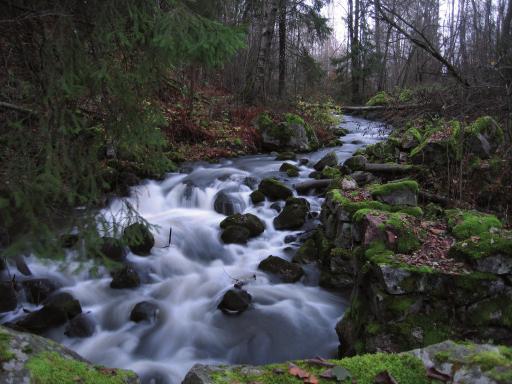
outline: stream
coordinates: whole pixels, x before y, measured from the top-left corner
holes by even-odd
[[[336,355],[338,340],[334,328],[347,306],[347,299],[335,292],[324,290],[318,286],[319,273],[314,265],[304,266],[306,274],[298,283],[286,284],[257,269],[259,262],[271,255],[291,260],[300,242],[285,242],[285,236],[300,234],[315,227],[319,221],[311,220],[299,231],[276,231],[271,221],[279,214],[268,201],[258,206],[251,204],[249,195],[262,178],[275,176],[290,186],[307,180],[314,164],[330,151],[336,151],[340,164],[358,149],[381,140],[382,125],[346,115],[341,125],[351,132],[342,139],[345,145],[298,156],[310,160],[306,166],[290,160],[300,168],[299,178],[289,178],[278,169],[283,162],[270,155],[257,155],[223,160],[216,164],[199,162],[185,165],[185,173],[170,174],[162,181],[148,181],[134,188],[128,200],[149,223],[159,226],[154,229],[155,245],[150,256],[140,257],[129,253],[128,260],[141,272],[143,284],[137,289],[111,289],[108,274],[93,279],[85,268],[79,272],[70,273],[78,266],[71,263],[64,271],[58,262],[39,262],[31,256],[29,266],[36,277],[48,277],[62,284],[62,290],[70,293],[80,301],[84,312],[91,314],[96,322],[95,334],[87,338],[69,338],[64,335],[63,327],[52,330],[47,336],[67,346],[92,362],[136,371],[145,383],[180,383],[187,371],[195,364],[263,364],[317,356],[332,357]],[[214,211],[214,202],[219,191],[224,192],[242,212],[254,214],[266,223],[266,229],[262,235],[250,240],[247,245],[223,244],[220,238],[219,223],[226,217]],[[245,288],[252,296],[252,303],[248,310],[237,316],[225,315],[216,308],[224,293],[233,286],[234,279],[251,278]],[[150,323],[134,323],[129,320],[131,309],[138,303],[145,300],[155,303],[161,308],[157,319]],[[306,196],[313,212],[319,212],[323,199],[316,196]],[[123,200],[113,200],[106,213],[114,216],[123,208]],[[168,248],[169,228],[172,228],[172,244]],[[7,314],[0,322],[8,321],[11,316]]]

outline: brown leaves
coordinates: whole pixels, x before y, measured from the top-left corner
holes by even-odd
[[[302,369],[294,364],[290,363],[288,372],[292,375],[298,378],[303,380],[304,384],[317,384],[319,383],[318,378],[317,378],[312,374]]]

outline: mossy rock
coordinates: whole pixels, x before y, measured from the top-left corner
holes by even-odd
[[[305,241],[297,251],[293,258],[293,262],[304,264],[311,263],[317,260],[319,256],[319,254],[314,238],[310,238]]]
[[[239,226],[232,226],[227,228],[222,232],[221,237],[222,241],[226,244],[246,244],[251,236],[249,229]]]
[[[286,162],[282,164],[279,169],[280,172],[288,172],[289,170],[293,170],[298,172],[299,170],[300,169],[296,166],[292,164]]]
[[[353,171],[364,171],[365,168],[368,161],[366,157],[361,155],[355,155],[348,159],[343,163],[344,166],[349,168]]]
[[[139,223],[134,223],[125,228],[123,232],[123,240],[129,247],[132,252],[137,255],[141,256],[145,256],[149,255],[155,243],[154,237],[146,225]]]
[[[46,338],[19,332],[0,326],[0,382],[11,383],[53,384],[57,383],[110,384],[132,384],[139,383],[139,379],[135,373],[123,370],[93,365],[74,352]]]
[[[298,264],[292,263],[282,258],[273,256],[270,256],[260,262],[258,268],[262,270],[278,276],[283,282],[288,283],[292,283],[298,281],[304,274],[304,270]]]
[[[321,174],[322,178],[327,179],[337,179],[341,177],[341,172],[338,168],[334,168],[329,166],[327,166],[322,170]]]
[[[264,222],[260,220],[257,216],[247,213],[249,214],[236,214],[229,216],[220,223],[220,228],[225,230],[231,227],[241,227],[246,228],[249,232],[250,237],[257,236],[264,232],[265,228]]]
[[[458,242],[449,250],[449,256],[461,260],[470,264],[476,270],[480,272],[502,275],[512,274],[512,232],[508,231],[502,231],[495,233],[484,232],[480,234]]]
[[[366,105],[369,106],[385,106],[390,104],[393,100],[391,96],[384,91],[380,91],[373,96],[367,101]]]
[[[274,226],[277,230],[289,230],[301,228],[305,223],[307,215],[309,211],[309,203],[303,198],[289,198],[286,202],[285,206],[279,215],[273,220]]]
[[[336,167],[338,164],[338,160],[337,156],[335,152],[329,152],[320,160],[314,165],[314,169],[317,171],[321,171],[326,167]]]
[[[255,191],[254,191],[250,194],[250,198],[253,204],[256,204],[254,205],[261,203],[265,201],[265,196],[261,191],[257,190]]]
[[[455,237],[460,240],[466,239],[472,236],[478,236],[489,231],[493,228],[497,229],[502,228],[502,223],[496,216],[475,211],[467,211],[455,209],[445,211],[448,223],[448,227]]]
[[[263,193],[269,200],[274,201],[281,200],[285,200],[293,195],[292,190],[281,182],[273,178],[266,178],[261,181],[259,185],[259,191]]]
[[[385,184],[372,186],[370,190],[374,198],[382,202],[392,205],[400,205],[417,206],[417,196],[419,189],[418,183],[413,180],[403,180],[401,181],[390,182]]]

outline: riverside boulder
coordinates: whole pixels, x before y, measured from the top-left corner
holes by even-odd
[[[385,184],[377,185],[371,188],[372,196],[377,200],[388,204],[401,206],[405,205],[410,206],[417,206],[417,197],[419,189],[417,182],[413,180],[405,180],[401,181],[391,182]]]

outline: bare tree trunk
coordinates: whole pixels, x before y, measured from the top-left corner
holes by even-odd
[[[287,0],[280,0],[279,5],[279,70],[278,93],[280,98],[284,97],[286,90],[286,53],[287,33],[286,22],[287,4]]]
[[[269,2],[265,8],[264,17],[264,24],[261,39],[261,46],[256,65],[256,72],[254,88],[254,96],[264,102],[265,102],[267,97],[266,90],[266,70],[270,58],[272,39],[273,38],[279,0],[269,0]]]

